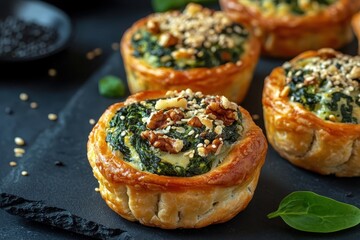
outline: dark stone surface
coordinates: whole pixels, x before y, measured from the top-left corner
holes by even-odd
[[[103,75],[114,74],[126,80],[120,56],[117,52],[82,86],[83,81],[90,71],[98,66],[100,62],[87,62],[84,58],[84,51],[93,49],[100,42],[105,46],[107,42],[111,43],[117,39],[109,33],[118,27],[101,28],[103,19],[108,25],[112,15],[119,27],[115,35],[119,35],[134,20],[145,14],[148,8],[141,9],[139,4],[139,9],[117,10],[110,6],[91,10],[83,15],[77,15],[79,35],[71,48],[54,60],[43,63],[38,66],[34,63],[25,67],[15,74],[22,76],[19,80],[10,74],[10,77],[1,77],[0,86],[0,117],[1,137],[0,143],[1,158],[0,167],[6,171],[0,172],[1,181],[0,192],[8,192],[33,200],[42,200],[48,205],[63,208],[79,216],[104,225],[110,228],[120,228],[126,230],[137,239],[319,239],[360,239],[359,226],[348,230],[330,234],[312,234],[299,232],[288,227],[279,219],[268,220],[266,215],[276,209],[281,199],[292,191],[301,190],[313,191],[360,207],[360,178],[339,178],[314,174],[295,167],[283,159],[270,147],[254,197],[247,209],[229,222],[194,230],[164,230],[142,226],[123,219],[108,208],[94,188],[98,186],[86,157],[86,147],[87,137],[92,127],[87,121],[91,118],[97,119],[109,105],[122,99],[107,99],[98,95],[97,82]],[[14,217],[0,210],[0,239],[81,239],[83,237]],[[250,113],[262,116],[261,95],[264,79],[270,72],[273,67],[281,65],[283,61],[271,59],[262,59],[257,68],[251,88],[243,105]],[[27,152],[15,168],[8,167],[8,162],[14,159],[12,151],[14,144],[12,139],[16,136],[23,136],[28,143],[26,147]],[[18,100],[18,92],[27,91],[31,99],[39,103],[39,109],[35,110],[28,108],[29,103]],[[106,41],[100,39],[102,34],[96,34],[88,40],[93,44],[86,45],[85,32],[90,31],[83,28],[108,32]],[[61,70],[58,78],[52,79],[46,76],[48,67],[56,63]],[[50,112],[60,113],[57,123],[48,121],[46,115]],[[343,50],[354,54],[356,49],[355,42]],[[5,113],[5,106],[11,107],[14,112],[11,116]],[[256,122],[263,128],[263,121],[261,116]],[[60,167],[55,165],[56,160],[63,162],[64,166]],[[25,177],[20,174],[24,170],[28,171],[30,175]],[[72,73],[82,79],[71,77]],[[123,16],[117,16],[117,11]],[[76,58],[77,47],[79,52]]]

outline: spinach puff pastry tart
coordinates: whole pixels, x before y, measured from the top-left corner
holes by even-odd
[[[199,92],[194,93],[189,89],[181,92],[171,91],[166,93],[162,91],[143,92],[130,96],[125,102],[114,104],[108,108],[90,134],[88,144],[88,159],[99,182],[101,195],[111,209],[130,221],[138,221],[143,224],[167,229],[180,228],[199,228],[211,224],[225,222],[233,217],[247,206],[254,193],[267,150],[267,142],[260,128],[255,125],[248,112],[224,97],[203,95]]]
[[[277,57],[293,57],[307,50],[316,50],[322,48],[339,48],[350,42],[353,37],[350,21],[352,16],[358,8],[359,0],[220,0],[221,8],[235,21],[252,25],[261,36],[262,40],[262,50],[265,55]]]
[[[359,89],[360,73],[360,56],[354,57],[342,54],[331,49],[323,49],[316,51],[309,51],[302,54],[274,70],[266,80],[263,92],[263,106],[265,123],[268,140],[279,154],[297,166],[322,174],[332,174],[345,177],[360,176],[360,93]]]
[[[224,95],[232,101],[241,102],[245,95],[251,82],[254,69],[257,63],[260,49],[260,42],[244,26],[232,22],[223,12],[213,11],[196,4],[189,4],[182,13],[177,11],[153,14],[136,22],[124,35],[121,42],[121,51],[127,75],[128,83],[131,93],[147,90],[180,90],[190,88],[194,91],[201,91],[205,94]]]

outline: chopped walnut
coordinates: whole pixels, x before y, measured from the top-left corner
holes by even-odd
[[[203,157],[205,157],[210,154],[212,153],[216,155],[220,153],[221,148],[223,144],[223,141],[221,139],[217,138],[213,140],[212,143],[211,143],[206,146],[204,146],[198,147],[198,154]]]
[[[222,120],[225,126],[227,126],[231,125],[234,121],[238,119],[236,109],[234,109],[233,103],[229,101],[225,98],[227,101],[225,101],[221,98],[217,96],[216,98],[207,99],[208,105],[206,108],[206,113],[215,115],[216,119],[221,120]]]
[[[164,47],[170,47],[176,45],[178,42],[178,38],[177,38],[171,34],[169,33],[164,33],[160,35],[159,41],[159,45],[160,45]]]
[[[157,129],[162,129],[170,125],[170,121],[175,122],[179,121],[184,118],[184,114],[181,110],[177,109],[171,109],[165,112],[162,110],[156,112],[151,115],[148,120],[147,127],[148,128],[152,130]]]
[[[156,34],[160,33],[160,26],[158,22],[154,20],[152,20],[152,19],[148,21],[146,25],[146,26],[150,33],[151,32],[152,34]]]
[[[174,139],[161,134],[158,134],[152,131],[147,131],[141,132],[141,136],[143,139],[147,139],[152,146],[166,152],[173,153],[179,153],[183,147],[183,141],[178,139]]]
[[[199,119],[198,117],[194,117],[190,119],[188,123],[188,125],[192,126],[193,127],[198,127],[198,128],[202,127],[203,124],[202,123]]]

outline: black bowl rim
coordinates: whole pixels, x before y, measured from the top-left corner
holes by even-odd
[[[43,5],[47,8],[51,9],[58,12],[63,17],[65,21],[69,23],[69,33],[67,38],[61,45],[57,47],[53,50],[44,54],[42,54],[30,57],[15,58],[9,57],[1,57],[0,55],[0,62],[7,62],[11,63],[20,62],[25,62],[34,61],[46,58],[54,55],[62,51],[68,47],[72,38],[74,34],[73,30],[74,28],[74,24],[69,16],[61,9],[55,6],[45,2],[34,0],[28,1],[30,0],[24,2],[26,2],[26,3]]]

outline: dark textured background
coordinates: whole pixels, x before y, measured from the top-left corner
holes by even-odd
[[[34,200],[43,200],[49,205],[65,208],[78,215],[114,228],[124,228],[137,239],[299,239],[360,239],[360,231],[359,227],[333,234],[309,234],[290,229],[279,219],[267,220],[266,215],[277,208],[278,204],[284,196],[295,190],[310,190],[360,207],[360,178],[337,178],[330,176],[321,176],[296,168],[284,160],[270,147],[254,198],[245,211],[226,223],[195,230],[164,230],[146,227],[124,220],[109,209],[94,189],[97,185],[86,158],[86,147],[87,137],[92,127],[87,121],[91,118],[98,119],[107,106],[119,100],[107,99],[98,95],[97,82],[103,75],[112,74],[125,78],[120,55],[111,51],[110,44],[119,40],[123,32],[132,22],[150,12],[148,1],[108,1],[101,4],[93,3],[84,8],[74,7],[68,2],[53,1],[70,14],[74,21],[75,31],[74,40],[67,51],[44,61],[18,65],[0,63],[0,72],[5,73],[0,76],[0,109],[10,105],[15,113],[10,116],[0,111],[0,177],[1,181],[0,192],[9,192]],[[0,239],[81,239],[83,237],[21,219],[0,211]],[[262,115],[261,104],[261,95],[263,80],[273,67],[281,65],[283,61],[271,59],[261,59],[256,71],[252,85],[247,97],[242,105],[252,113]],[[9,168],[8,162],[13,160],[14,136],[22,136],[28,143],[25,156],[19,160],[17,168]],[[18,98],[19,92],[28,92],[31,99],[39,103],[39,109],[33,110],[28,107],[29,102],[21,102]],[[85,57],[85,52],[100,46],[105,52],[103,56],[90,62]],[[51,66],[58,69],[59,75],[55,78],[47,77],[47,71]],[[46,118],[49,112],[59,113],[58,122],[51,122]],[[354,42],[342,50],[351,54],[356,54],[356,44]],[[53,164],[58,160],[64,162],[65,167],[58,167]],[[23,170],[28,171],[30,176],[24,177],[19,173]],[[263,128],[263,122],[261,118],[256,121]]]

